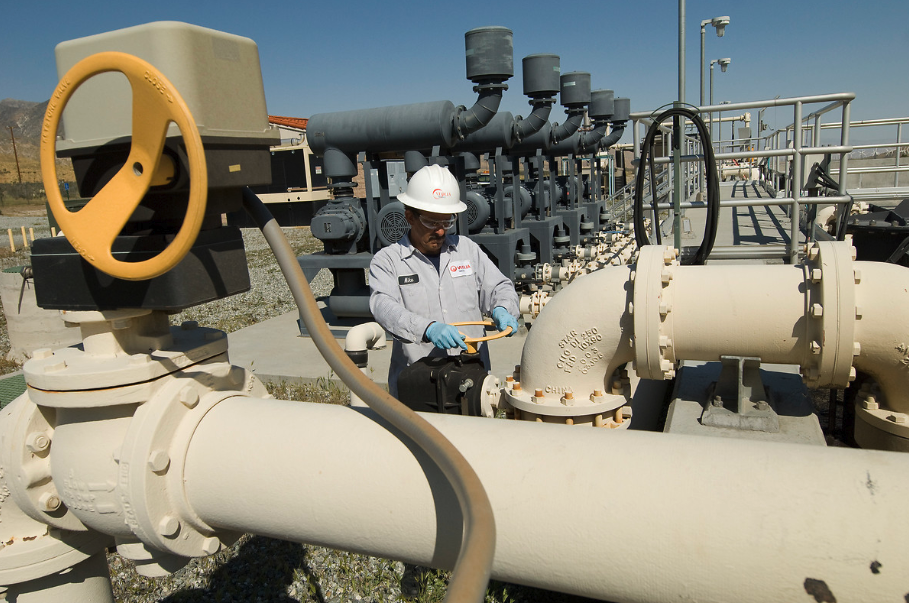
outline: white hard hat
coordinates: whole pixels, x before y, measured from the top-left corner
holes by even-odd
[[[396,197],[406,206],[428,212],[444,214],[463,212],[468,207],[460,200],[460,188],[456,179],[447,168],[436,165],[430,165],[422,168],[414,174],[408,184],[406,191]]]

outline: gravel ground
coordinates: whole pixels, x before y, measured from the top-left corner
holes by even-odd
[[[379,602],[402,601],[399,584],[404,567],[400,562],[255,536],[246,535],[231,547],[210,557],[190,560],[184,568],[165,578],[151,579],[137,575],[133,563],[112,552],[107,556],[117,603],[189,603],[234,602],[276,603],[309,602],[319,603],[352,601]],[[291,294],[263,237],[257,230],[244,229],[243,236],[250,268],[251,291],[190,309],[172,317],[172,321],[192,320],[230,332],[295,309]],[[586,599],[510,584],[491,582],[486,599],[488,603],[561,601],[581,603]],[[0,244],[5,229],[35,228],[36,237],[49,236],[49,228],[42,210],[28,216],[8,216],[0,207]],[[323,402],[344,403],[344,392],[285,387],[272,393],[282,399],[304,399]],[[423,575],[425,587],[417,601],[434,602],[444,599],[449,573],[428,569]],[[322,247],[306,228],[284,228],[285,234],[297,254],[311,253]],[[21,249],[13,252],[0,250],[0,269],[29,264],[28,251]],[[332,285],[329,272],[324,271],[310,284],[316,297],[328,295]],[[0,359],[10,350],[5,321],[0,315]],[[0,374],[19,369],[17,363],[0,363]],[[21,235],[17,235],[17,247],[21,247]]]

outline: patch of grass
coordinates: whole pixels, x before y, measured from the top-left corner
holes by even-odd
[[[320,377],[314,382],[304,383],[296,383],[283,381],[276,383],[265,383],[267,391],[277,399],[343,405],[350,405],[350,392],[346,387],[340,386],[332,380],[333,372],[328,375]]]

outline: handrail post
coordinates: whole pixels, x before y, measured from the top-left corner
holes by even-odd
[[[895,151],[895,164],[896,170],[894,173],[894,188],[899,187],[899,170],[901,163],[901,157],[902,147],[900,146],[901,140],[901,136],[902,124],[901,122],[897,124],[897,128],[896,141],[897,145]]]
[[[843,103],[842,115],[841,146],[848,146],[849,142],[849,137],[851,110],[851,102],[847,100]],[[847,190],[848,164],[848,153],[841,153],[840,163],[839,186],[838,194],[845,195]],[[899,147],[896,152],[899,153]]]
[[[790,236],[789,263],[795,265],[798,261],[799,220],[802,171],[802,157],[801,153],[802,143],[802,110],[803,106],[801,101],[797,101],[794,106],[793,154],[792,175],[791,181],[792,199],[790,215]]]

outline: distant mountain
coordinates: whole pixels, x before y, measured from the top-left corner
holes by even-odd
[[[40,180],[39,160],[40,134],[48,102],[34,102],[3,98],[0,102],[0,183],[17,181],[21,172],[23,182],[32,182]],[[70,159],[57,159],[58,175],[61,179],[72,180],[72,169]],[[10,126],[15,140],[19,166],[17,170],[10,131]],[[62,126],[57,132],[62,135]]]
[[[0,105],[0,153],[12,153],[12,142],[8,128],[12,127],[13,135],[16,139],[17,151],[22,157],[37,157],[41,129],[48,102],[32,102],[13,99],[2,99]],[[57,133],[63,133],[61,128]]]

